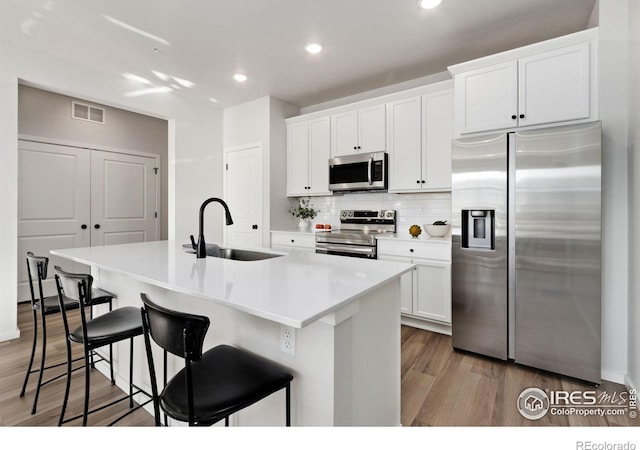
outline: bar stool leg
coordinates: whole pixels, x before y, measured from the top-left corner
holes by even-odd
[[[129,378],[129,407],[133,409],[133,397],[132,399],[133,393],[133,357],[134,347],[133,336],[130,340],[130,355]]]
[[[33,322],[34,332],[33,337],[32,350],[27,370],[25,376],[24,382],[19,396],[24,397],[29,378],[32,368],[36,349],[37,337],[37,315],[36,311],[32,308]]]
[[[66,384],[61,413],[59,420],[58,426],[62,426],[66,409],[69,394],[71,377],[72,359],[70,343],[68,339],[66,339],[67,355],[67,365]],[[85,363],[87,362],[85,357]]]
[[[43,375],[45,366],[47,338],[46,325],[43,314],[42,321],[42,349],[41,356],[40,367],[36,389],[31,414],[35,414],[36,412],[37,404],[42,383]]]
[[[291,418],[290,405],[290,382],[286,387],[286,427],[290,427]]]
[[[85,390],[84,407],[82,427],[87,425],[89,405],[90,385],[90,370],[89,357],[90,351],[85,349]]]
[[[109,360],[110,372],[111,386],[115,385],[114,371],[113,368],[113,344],[109,344]]]

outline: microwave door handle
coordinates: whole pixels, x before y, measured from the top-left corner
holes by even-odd
[[[371,156],[368,162],[368,181],[369,185],[372,185],[373,183],[373,172],[372,174],[373,168],[373,164],[374,158],[372,157]]]

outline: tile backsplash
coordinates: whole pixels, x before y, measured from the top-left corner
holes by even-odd
[[[432,223],[438,220],[446,220],[449,224],[451,220],[451,192],[404,194],[381,193],[349,193],[323,197],[310,197],[311,206],[321,211],[311,223],[330,223],[334,228],[340,225],[339,212],[344,209],[370,209],[374,210],[389,209],[397,211],[397,231],[406,231],[413,224],[423,225]],[[298,199],[290,199],[291,205],[295,205]]]

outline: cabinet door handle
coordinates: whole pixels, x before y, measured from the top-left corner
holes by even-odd
[[[525,115],[524,114],[520,114],[519,117],[521,119],[525,118]]]
[[[257,230],[258,229],[258,225],[257,224],[253,224],[252,227],[253,230]]]
[[[95,224],[94,227],[96,229],[100,229],[100,224]]]
[[[419,184],[420,184],[420,180],[416,180],[416,183]]]
[[[517,118],[517,116],[515,115],[513,115],[511,116],[512,120],[516,120]]]
[[[427,182],[424,180],[422,180],[421,183],[424,184]]]
[[[87,225],[86,224],[82,224],[81,227],[82,230],[87,229]]]
[[[414,249],[412,248],[409,250],[412,254],[414,251]]]

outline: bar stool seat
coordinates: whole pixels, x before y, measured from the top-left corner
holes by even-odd
[[[261,359],[244,350],[226,345],[219,345],[204,353],[199,363],[192,365],[192,372],[194,421],[201,424],[213,424],[287,386],[293,378],[291,374],[269,361]],[[166,384],[161,397],[161,407],[168,415],[179,421],[189,422],[189,409],[187,395],[184,368]]]
[[[90,346],[96,348],[126,339],[137,336],[142,334],[142,326],[138,308],[132,307],[125,307],[114,310],[107,314],[99,316],[86,323],[86,331],[87,341]],[[74,342],[79,343],[84,343],[84,332],[82,326],[80,326],[69,333],[69,339]]]

